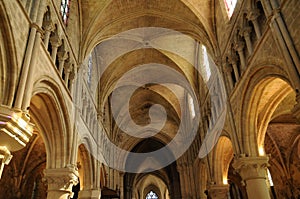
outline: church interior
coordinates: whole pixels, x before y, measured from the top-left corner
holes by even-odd
[[[0,0],[0,199],[108,199],[112,198],[127,199],[300,199],[300,11],[300,0]]]

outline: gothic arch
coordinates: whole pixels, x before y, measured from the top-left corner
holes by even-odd
[[[14,38],[9,21],[4,3],[2,0],[0,3],[0,22],[1,26],[0,33],[0,69],[0,103],[5,105],[12,106],[15,91],[17,84],[17,76],[18,72],[16,56],[15,49]]]
[[[31,97],[30,111],[31,117],[39,131],[45,143],[46,150],[47,156],[47,164],[46,168],[63,168],[72,163],[72,159],[77,157],[72,157],[72,153],[70,149],[77,145],[70,140],[66,139],[72,137],[72,132],[69,119],[70,115],[68,113],[67,108],[61,93],[57,85],[49,78],[43,77],[34,85],[32,99]]]
[[[215,182],[217,185],[227,184],[228,176],[228,172],[230,164],[233,158],[234,153],[232,143],[229,137],[223,136],[222,135],[219,139],[214,151],[212,160],[213,174]]]
[[[93,164],[91,155],[88,150],[84,144],[80,144],[78,147],[78,154],[77,165],[79,174],[80,184],[80,190],[90,190],[94,188],[93,186],[94,182],[96,176],[95,167]]]
[[[268,124],[276,108],[283,99],[289,94],[294,91],[289,80],[288,76],[283,69],[275,65],[266,65],[262,66],[258,66],[256,70],[248,76],[250,77],[245,87],[243,100],[241,102],[242,106],[240,114],[241,116],[239,130],[242,134],[241,134],[243,142],[242,144],[244,153],[248,155],[253,156],[258,155],[258,145],[263,143],[264,135]]]

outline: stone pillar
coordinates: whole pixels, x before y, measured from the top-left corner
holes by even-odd
[[[257,19],[260,14],[258,9],[253,9],[255,10],[251,10],[248,14],[247,16],[248,20],[252,21],[252,25],[253,24],[257,39],[259,39],[261,36],[261,32]]]
[[[230,92],[233,88],[234,86],[234,84],[232,78],[232,67],[230,66],[229,65],[227,62],[225,62],[223,68],[224,66],[224,73],[226,77],[228,84],[229,88],[228,88]]]
[[[72,186],[77,184],[78,182],[78,174],[77,170],[73,167],[65,167],[67,168],[51,169],[47,169],[44,171],[46,182],[47,180],[48,187],[48,191],[47,198],[50,199],[68,199],[73,196],[72,191]]]
[[[124,175],[125,173],[121,171],[119,173],[120,178],[119,176],[120,190],[120,199],[124,199]]]
[[[49,42],[50,37],[51,33],[55,28],[51,20],[49,19],[50,20],[46,21],[44,27],[43,25],[44,31],[44,36],[43,40],[44,39],[43,41],[46,49],[48,48]]]
[[[246,62],[244,53],[244,49],[245,45],[244,41],[239,41],[235,43],[235,48],[237,51],[240,59],[241,69],[240,73],[241,73],[242,75],[243,71],[245,71],[246,67]]]
[[[73,92],[73,87],[74,81],[76,74],[74,69],[73,69],[70,74],[69,80],[70,82],[69,86],[69,90],[72,96]]]
[[[64,69],[65,61],[68,57],[68,56],[67,52],[63,50],[64,51],[60,51],[57,53],[59,64],[58,68],[60,76],[62,77],[63,69]]]
[[[182,164],[178,164],[180,165],[177,165],[177,169],[179,174],[181,189],[181,195],[183,199],[185,199],[187,196],[187,191],[185,187],[186,184],[185,179],[186,176],[184,170],[184,166]]]
[[[255,198],[256,199],[270,199],[269,189],[266,182],[267,174],[267,170],[268,162],[269,158],[265,156],[260,156],[262,157],[241,157],[237,159],[235,159],[232,165],[234,169],[238,172],[241,177],[243,181],[242,182],[246,187],[247,194],[249,199]]]
[[[245,38],[246,44],[247,49],[249,54],[252,54],[253,50],[251,39],[251,35],[250,33],[252,32],[252,28],[249,26],[247,26],[243,28],[242,31],[242,36]]]
[[[229,62],[231,63],[233,68],[236,81],[237,83],[239,79],[239,73],[237,65],[237,56],[235,55],[231,55],[229,58]]]
[[[208,188],[208,194],[211,199],[228,199],[229,190],[229,186],[227,185],[210,185]]]
[[[93,190],[83,190],[79,192],[79,199],[100,199],[101,197],[101,190],[96,190],[97,189]]]
[[[64,67],[65,71],[64,69],[65,75],[64,80],[66,87],[68,87],[68,83],[71,70],[72,70],[72,65],[73,67],[72,63],[69,62],[65,64]]]
[[[54,63],[55,64],[57,53],[58,47],[62,44],[61,40],[57,34],[57,32],[55,35],[50,38],[50,42],[52,46],[52,50],[51,55],[52,60]]]
[[[0,146],[0,178],[1,180],[1,176],[4,168],[4,165],[8,165],[12,157],[12,156],[9,150],[4,146]]]

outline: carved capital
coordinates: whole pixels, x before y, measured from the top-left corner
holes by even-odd
[[[60,50],[57,54],[59,62],[60,61],[64,61],[69,57],[68,52],[64,50]]]
[[[238,172],[244,181],[250,180],[253,179],[266,179],[267,174],[266,176],[267,167],[269,166],[268,161],[269,161],[269,157],[265,156],[262,156],[258,157],[241,157],[237,159],[235,159],[232,165],[234,169]]]
[[[208,192],[209,196],[213,199],[227,199],[228,197],[229,186],[227,185],[209,185],[208,188]]]
[[[233,55],[228,56],[228,59],[229,63],[234,64],[232,65],[237,64],[238,58],[236,54],[231,54]]]
[[[46,169],[44,172],[45,176],[44,178],[48,185],[48,190],[51,191],[61,191],[72,192],[72,186],[77,184],[78,182],[78,174],[79,176],[77,169],[75,169],[75,167],[70,166],[70,167],[55,169]]]
[[[242,36],[247,37],[249,37],[251,32],[252,32],[252,27],[248,26],[245,26],[241,31]]]
[[[241,40],[237,41],[234,45],[234,48],[238,51],[242,51],[243,50],[245,46],[245,42]]]
[[[55,47],[59,47],[62,43],[61,38],[56,34],[52,36],[51,35],[50,41],[51,45]]]
[[[248,20],[253,21],[257,19],[260,15],[260,11],[257,9],[253,9],[249,11],[247,15]]]
[[[55,28],[54,23],[50,20],[46,20],[48,21],[44,21],[43,28],[44,30],[50,32],[55,30]]]

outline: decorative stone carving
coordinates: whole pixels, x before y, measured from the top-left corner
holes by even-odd
[[[69,166],[65,168],[53,169],[46,169],[44,172],[45,176],[44,178],[48,185],[48,198],[61,198],[59,199],[65,198],[72,197],[72,186],[77,184],[78,182],[78,174],[79,176],[77,169],[73,166]]]
[[[239,173],[242,179],[242,184],[246,186],[246,190],[247,192],[248,198],[265,199],[270,199],[270,196],[269,189],[266,182],[267,174],[267,167],[269,166],[268,162],[269,158],[266,156],[262,156],[258,157],[241,157],[237,159],[235,159],[232,165],[235,170]]]
[[[227,185],[209,185],[208,190],[208,195],[213,199],[227,199],[228,197],[229,186]]]

